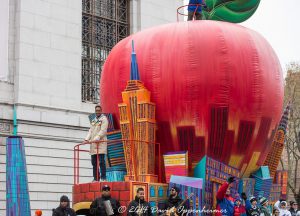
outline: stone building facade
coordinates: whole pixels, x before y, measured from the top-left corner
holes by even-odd
[[[74,145],[81,142],[85,136],[89,127],[88,114],[93,112],[96,101],[83,102],[82,93],[82,29],[83,5],[88,1],[95,5],[104,2],[112,2],[112,5],[122,2],[122,0],[5,0],[1,3],[0,12],[3,23],[9,23],[0,32],[9,37],[0,37],[1,46],[7,44],[8,53],[1,55],[2,60],[7,63],[0,79],[0,215],[5,215],[6,202],[5,183],[6,179],[5,172],[6,156],[5,139],[12,133],[13,105],[16,109],[18,126],[18,134],[24,138],[25,144],[31,206],[32,212],[36,209],[42,209],[45,215],[50,214],[51,209],[57,207],[61,195],[66,194],[72,199],[71,193],[73,181],[73,151]],[[123,0],[128,3],[128,35],[149,27],[177,21],[176,10],[182,4],[182,0]],[[81,155],[81,182],[88,182],[92,180],[92,172],[89,155]]]

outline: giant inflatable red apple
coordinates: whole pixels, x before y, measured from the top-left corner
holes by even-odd
[[[161,143],[162,152],[182,150],[189,150],[189,155],[194,163],[200,160],[202,156],[207,155],[243,170],[246,176],[262,164],[270,147],[273,132],[281,117],[283,98],[283,81],[281,67],[278,59],[271,46],[261,35],[254,31],[238,25],[224,22],[208,21],[193,21],[191,22],[179,22],[148,29],[132,35],[118,43],[112,50],[105,63],[100,86],[100,93],[101,103],[105,112],[114,113],[117,118],[119,117],[117,104],[122,102],[121,93],[124,90],[130,74],[130,65],[131,43],[134,39],[141,81],[144,82],[146,88],[151,91],[151,97],[156,106],[156,117],[158,125],[158,134],[157,141]]]

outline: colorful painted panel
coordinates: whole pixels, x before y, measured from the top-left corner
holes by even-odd
[[[239,170],[206,156],[201,159],[201,160],[197,165],[194,170],[194,176],[203,179],[203,207],[204,205],[208,208],[215,208],[217,203],[216,194],[220,186],[231,176],[236,177],[238,181],[241,176]],[[235,196],[238,191],[238,183],[234,183],[231,188],[231,193]]]
[[[112,141],[107,144],[107,155],[109,164],[111,167],[126,168],[125,160],[123,143],[121,142],[115,142],[112,140],[118,140],[122,139],[122,136],[120,131],[116,131],[108,133],[107,138]]]
[[[190,177],[178,176],[172,175],[170,179],[170,186],[173,183],[179,184],[200,189],[204,188],[203,187],[203,179],[199,178]]]
[[[26,163],[26,159],[24,146],[24,142],[22,137],[16,136],[12,136],[7,138],[6,143],[6,200],[6,216],[30,216],[30,202],[28,188],[28,184]]]
[[[151,205],[153,212],[154,215],[157,215],[158,209],[162,209],[164,206],[164,204],[168,197],[167,198],[168,192],[168,184],[160,183],[149,183],[148,187],[149,189],[149,195],[148,199]]]
[[[277,170],[276,173],[275,177],[275,181],[273,181],[277,184],[280,184],[281,186],[281,197],[285,199],[287,198],[287,188],[288,176],[288,172],[283,170]]]
[[[242,192],[247,193],[245,194],[249,197],[253,195],[254,193],[255,179],[253,178],[244,178],[239,181],[239,187],[238,191],[241,195]]]
[[[121,168],[123,167],[107,167],[107,181],[111,182],[115,182],[124,181],[124,178],[127,172],[126,173],[126,169],[125,167]]]
[[[187,176],[188,174],[188,153],[185,151],[181,152],[170,152],[164,155],[163,154],[165,170],[166,182],[169,183],[171,175],[183,176]]]
[[[251,175],[251,177],[255,179],[254,194],[255,197],[265,197],[268,199],[269,199],[272,185],[272,179],[270,176],[269,168],[266,166],[261,166],[256,172]]]
[[[281,189],[282,189],[280,184],[272,184],[271,190],[270,193],[269,201],[270,205],[274,205],[276,201],[277,203],[278,199],[279,201],[281,197]]]

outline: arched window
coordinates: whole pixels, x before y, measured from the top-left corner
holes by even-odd
[[[150,189],[150,197],[155,197],[156,196],[155,191],[155,190],[154,186],[151,186]]]
[[[164,195],[164,191],[163,187],[159,187],[158,192],[158,197],[163,197]]]

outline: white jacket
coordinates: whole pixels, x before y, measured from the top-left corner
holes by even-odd
[[[280,208],[280,201],[278,201],[274,204],[274,208],[278,209],[280,213],[279,212],[279,216],[291,216],[291,212],[287,209],[284,209]]]
[[[85,139],[85,140],[92,141],[100,140],[101,141],[105,141],[98,144],[98,154],[107,154],[107,136],[108,120],[107,118],[103,113],[99,118],[95,117],[96,118],[92,120],[90,129]],[[90,154],[92,155],[97,154],[97,144],[94,143],[90,145]]]

